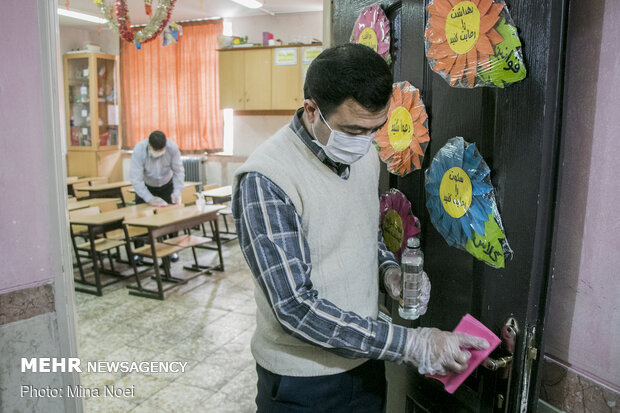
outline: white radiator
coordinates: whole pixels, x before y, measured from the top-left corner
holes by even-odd
[[[201,182],[204,186],[206,183],[205,166],[206,158],[205,156],[183,156],[182,160],[185,172],[185,181]]]

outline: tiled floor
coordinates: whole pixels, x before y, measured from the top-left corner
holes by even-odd
[[[242,413],[255,411],[256,379],[255,363],[250,352],[249,343],[255,324],[255,308],[251,275],[236,241],[225,244],[226,272],[215,272],[210,276],[202,276],[170,292],[165,301],[161,301],[133,296],[121,284],[105,289],[103,298],[76,292],[78,324],[79,355],[83,364],[89,361],[176,361],[187,362],[184,373],[82,373],[81,384],[87,388],[99,388],[100,397],[84,398],[85,412],[193,412]],[[133,397],[102,397],[105,385],[134,389]],[[191,259],[191,249],[182,253],[180,262],[173,264],[173,274],[182,274],[182,262]],[[215,252],[199,250],[201,264],[215,262]]]

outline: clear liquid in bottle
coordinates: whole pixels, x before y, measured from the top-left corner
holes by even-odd
[[[408,239],[406,249],[403,253],[401,259],[401,272],[402,276],[401,283],[402,288],[399,304],[399,314],[403,319],[414,320],[420,317],[420,308],[421,310],[420,298],[422,285],[423,273],[424,255],[420,248],[420,242],[418,238],[413,237]]]

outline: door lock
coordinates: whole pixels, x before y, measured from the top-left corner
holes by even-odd
[[[511,372],[513,363],[513,359],[516,347],[516,340],[519,333],[518,323],[514,317],[510,317],[503,326],[500,334],[501,342],[499,358],[486,358],[481,364],[490,371],[499,371],[496,378],[500,378],[498,390],[495,412],[506,412],[508,408],[508,404],[510,396],[510,390]]]

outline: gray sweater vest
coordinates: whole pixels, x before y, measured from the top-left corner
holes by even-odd
[[[291,198],[297,212],[302,220],[303,233],[309,245],[312,266],[310,275],[313,287],[318,293],[317,298],[328,300],[343,310],[353,312],[363,317],[376,318],[378,313],[378,248],[377,235],[379,220],[378,182],[379,168],[378,155],[373,148],[360,160],[351,165],[349,180],[343,180],[319,160],[287,125],[260,146],[235,173],[234,183],[236,187],[242,174],[254,171],[260,173],[274,182]],[[262,290],[256,285],[255,296],[257,307],[257,325],[251,344],[252,352],[258,364],[273,373],[292,376],[314,376],[335,374],[350,370],[362,364],[364,359],[348,359],[328,351],[329,343],[311,343],[295,338],[286,331],[277,318]]]

